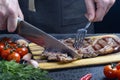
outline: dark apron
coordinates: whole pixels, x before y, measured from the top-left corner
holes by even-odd
[[[87,20],[84,15],[86,11],[85,5],[84,4],[84,0],[35,0],[36,12],[29,11],[28,8],[28,0],[19,0],[20,5],[24,15],[26,21],[43,30],[48,33],[74,33],[78,30],[77,29],[84,27],[88,21]],[[93,25],[92,25],[89,30],[88,33],[92,33],[94,32]]]

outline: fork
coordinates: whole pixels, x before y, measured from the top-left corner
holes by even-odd
[[[76,35],[74,45],[75,48],[78,49],[81,47],[82,47],[84,39],[87,33],[87,30],[91,24],[91,22],[88,22],[84,28],[78,29]]]

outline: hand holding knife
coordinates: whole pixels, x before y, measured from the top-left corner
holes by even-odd
[[[27,22],[23,20],[18,18],[18,20],[17,33],[21,36],[27,39],[32,42],[33,42],[44,47],[48,50],[54,49],[58,51],[64,52],[68,52],[68,54],[75,58],[79,58],[79,55],[72,49],[58,40],[54,37],[52,35],[48,34],[45,32],[32,25]]]

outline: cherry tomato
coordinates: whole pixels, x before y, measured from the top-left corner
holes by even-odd
[[[1,52],[1,57],[6,60],[11,51],[11,49],[9,48],[5,49],[4,48]]]
[[[21,58],[26,54],[28,53],[28,48],[26,47],[20,47],[16,49],[16,53],[17,52],[20,54]]]
[[[19,63],[21,58],[20,57],[19,53],[15,52],[13,52],[9,54],[7,58],[8,61],[14,60]]]
[[[120,68],[120,62],[116,64],[116,68],[119,70]]]
[[[9,43],[10,48],[17,48],[17,44],[13,42]]]
[[[112,65],[107,65],[105,66],[104,67],[104,74],[107,78],[114,79],[112,78],[117,78],[117,68],[116,67],[112,68]]]
[[[7,37],[3,37],[1,40],[1,42],[3,42],[6,43],[4,42],[10,43],[13,41],[11,39]]]
[[[117,70],[117,80],[120,80],[120,70]]]
[[[119,61],[116,65],[116,67],[118,71],[117,72],[117,76],[118,80],[120,80],[120,63]]]
[[[0,42],[0,52],[1,52],[5,45],[3,45],[5,44]]]

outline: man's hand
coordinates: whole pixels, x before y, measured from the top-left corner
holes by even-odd
[[[104,17],[109,10],[113,5],[115,2],[115,0],[85,0],[86,7],[87,9],[87,13],[85,15],[88,19],[89,21],[94,22],[102,21]]]
[[[17,23],[17,19],[19,16],[22,20],[23,19],[23,15],[19,6],[18,0],[0,0],[0,30],[5,30],[6,29],[10,32],[14,32],[16,29]]]

